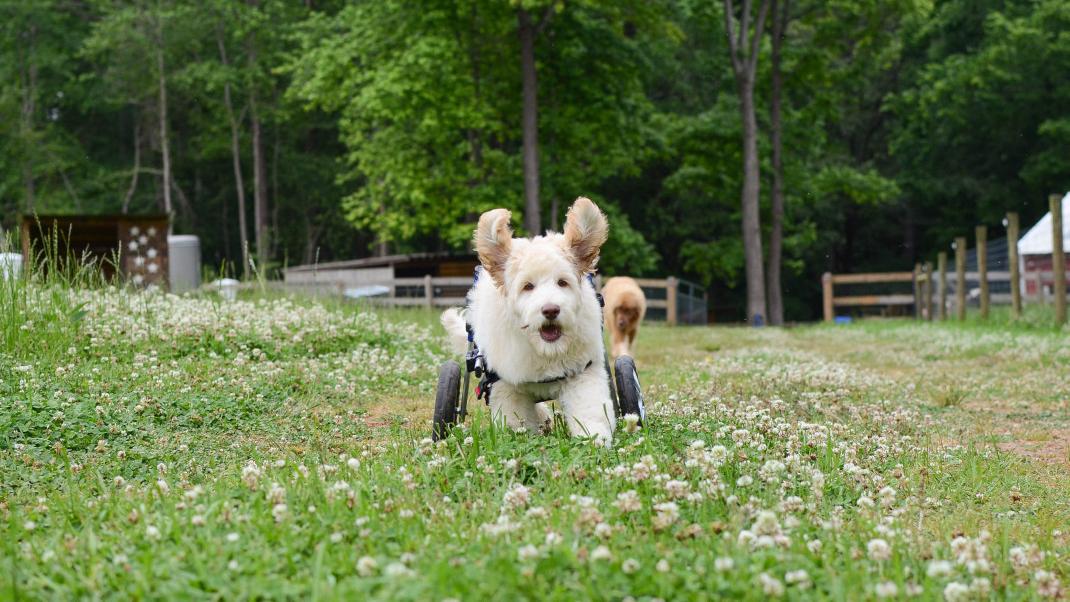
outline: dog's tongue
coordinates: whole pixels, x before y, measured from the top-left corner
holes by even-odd
[[[546,324],[540,328],[539,332],[542,339],[547,342],[554,342],[560,338],[562,333],[561,329],[558,325],[552,324]]]

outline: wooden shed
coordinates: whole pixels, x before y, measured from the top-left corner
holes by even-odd
[[[61,262],[69,257],[94,259],[109,279],[120,275],[140,286],[167,286],[169,269],[168,242],[169,218],[165,215],[37,215],[23,217],[21,225],[21,240],[23,256],[28,263],[31,259],[31,253],[42,250],[54,235],[57,239]]]
[[[475,255],[470,253],[427,252],[423,253],[400,254],[295,266],[284,270],[284,281],[288,286],[333,292],[379,285],[391,288],[393,296],[423,296],[423,290],[419,287],[395,287],[395,280],[419,278],[427,276],[438,278],[471,278],[478,261]],[[445,296],[464,296],[471,283],[459,287],[452,287],[448,290],[438,291]],[[412,288],[413,290],[397,290],[400,288]]]

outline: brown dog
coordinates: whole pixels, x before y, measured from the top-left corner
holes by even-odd
[[[630,355],[641,323],[645,315],[646,307],[645,295],[634,279],[627,277],[612,277],[604,283],[602,291],[605,301],[604,316],[606,328],[610,332],[611,344],[610,352],[614,358],[624,355]]]

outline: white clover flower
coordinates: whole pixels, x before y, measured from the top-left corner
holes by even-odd
[[[522,484],[516,483],[505,494],[503,500],[503,506],[508,508],[519,509],[527,506],[530,499],[530,489]]]
[[[286,498],[286,490],[277,483],[273,483],[266,494],[266,498],[269,503],[276,504],[280,504],[284,502]]]
[[[370,556],[363,556],[357,561],[356,566],[358,574],[363,577],[367,577],[374,574],[378,568],[378,563],[376,559]]]
[[[624,416],[623,419],[625,430],[628,433],[633,433],[637,431],[639,427],[639,415],[629,413]]]
[[[890,508],[895,504],[897,493],[895,489],[889,486],[886,486],[878,492],[878,497],[882,506],[886,508]]]
[[[228,563],[228,569],[231,571],[235,572],[239,570],[240,569],[240,565],[237,560],[236,560],[231,559]]]
[[[609,525],[603,522],[596,525],[594,531],[595,536],[603,539],[607,539],[612,536],[613,528]]]
[[[870,540],[867,544],[867,552],[871,560],[882,562],[891,558],[892,553],[892,549],[886,540],[878,538]]]
[[[679,507],[673,502],[665,502],[654,506],[656,513],[652,521],[655,530],[663,530],[669,527],[676,522],[679,516]]]
[[[639,561],[633,558],[628,558],[622,562],[621,567],[622,572],[626,574],[632,574],[638,571],[640,567]]]
[[[877,598],[880,599],[895,598],[898,594],[898,588],[896,583],[891,581],[887,581],[876,584],[874,591]]]
[[[599,545],[591,552],[590,557],[591,560],[595,560],[597,561],[604,560],[608,561],[612,559],[612,554],[608,547],[603,545]]]
[[[1040,569],[1036,571],[1033,578],[1038,595],[1044,598],[1056,598],[1060,597],[1062,593],[1061,584],[1056,575],[1048,571]]]
[[[157,540],[161,538],[161,533],[159,529],[155,526],[151,525],[146,525],[146,537],[152,540]]]
[[[822,550],[823,544],[821,540],[816,539],[812,539],[807,542],[807,547],[810,552],[816,555]]]
[[[856,505],[861,509],[867,509],[872,508],[876,505],[873,500],[867,496],[863,495],[857,500]]]
[[[659,572],[663,573],[667,573],[671,570],[670,563],[666,559],[661,559],[656,563],[655,568]]]
[[[284,503],[278,503],[273,506],[272,511],[272,515],[274,519],[278,524],[285,520],[288,514],[288,506]]]
[[[549,513],[544,507],[540,506],[536,506],[529,508],[525,513],[526,518],[538,519],[545,519],[549,517]]]
[[[751,531],[757,535],[765,535],[772,536],[780,533],[781,529],[776,514],[770,510],[765,510],[759,513],[754,523],[751,527]]]
[[[352,457],[347,460],[347,466],[350,470],[354,472],[358,471],[361,465],[360,460],[354,457]]]
[[[197,514],[191,517],[191,524],[194,526],[203,526],[206,524],[206,520],[204,516],[199,514]]]
[[[344,535],[340,532],[334,532],[330,535],[329,540],[333,543],[339,543],[343,541]]]
[[[805,590],[810,584],[810,578],[806,570],[801,569],[789,571],[785,574],[784,581],[788,584],[797,586]]]
[[[665,483],[665,489],[668,495],[672,499],[686,498],[690,491],[690,482],[679,480],[670,480]]]
[[[734,567],[734,560],[729,557],[717,557],[714,563],[715,569],[719,572],[726,572],[731,571]]]
[[[634,489],[618,494],[615,505],[620,511],[626,513],[636,512],[642,509],[642,504],[638,494]]]
[[[236,532],[230,532],[225,537],[227,542],[234,543],[240,540],[240,535]]]
[[[749,475],[744,475],[739,477],[736,481],[736,485],[739,487],[748,487],[753,484],[753,478]]]
[[[416,575],[411,569],[401,562],[395,562],[386,566],[384,570],[384,575],[391,577],[406,577]]]
[[[256,462],[250,459],[242,469],[242,482],[251,490],[256,490],[261,476],[262,472]]]
[[[780,597],[784,595],[785,591],[785,585],[779,580],[764,572],[759,575],[759,581],[764,594],[771,597]]]
[[[518,559],[523,562],[536,559],[539,557],[539,550],[533,545],[529,544],[518,548]]]
[[[551,547],[563,543],[564,539],[561,535],[555,532],[551,531],[546,534],[545,540],[545,544]]]
[[[953,568],[951,562],[944,560],[933,560],[928,563],[926,571],[926,575],[931,578],[946,578],[952,574]]]
[[[971,596],[969,587],[964,584],[957,582],[951,582],[943,589],[943,595],[946,602],[958,602],[968,600]]]
[[[170,487],[165,479],[161,479],[163,478],[157,480],[156,484],[159,491],[162,495],[166,495],[170,492]]]

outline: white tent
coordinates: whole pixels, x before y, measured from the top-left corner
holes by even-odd
[[[1031,255],[1050,255],[1053,251],[1052,218],[1050,211],[1031,228],[1018,240],[1018,251],[1020,256]],[[1062,201],[1063,246],[1065,251],[1070,251],[1070,193],[1066,194]]]

